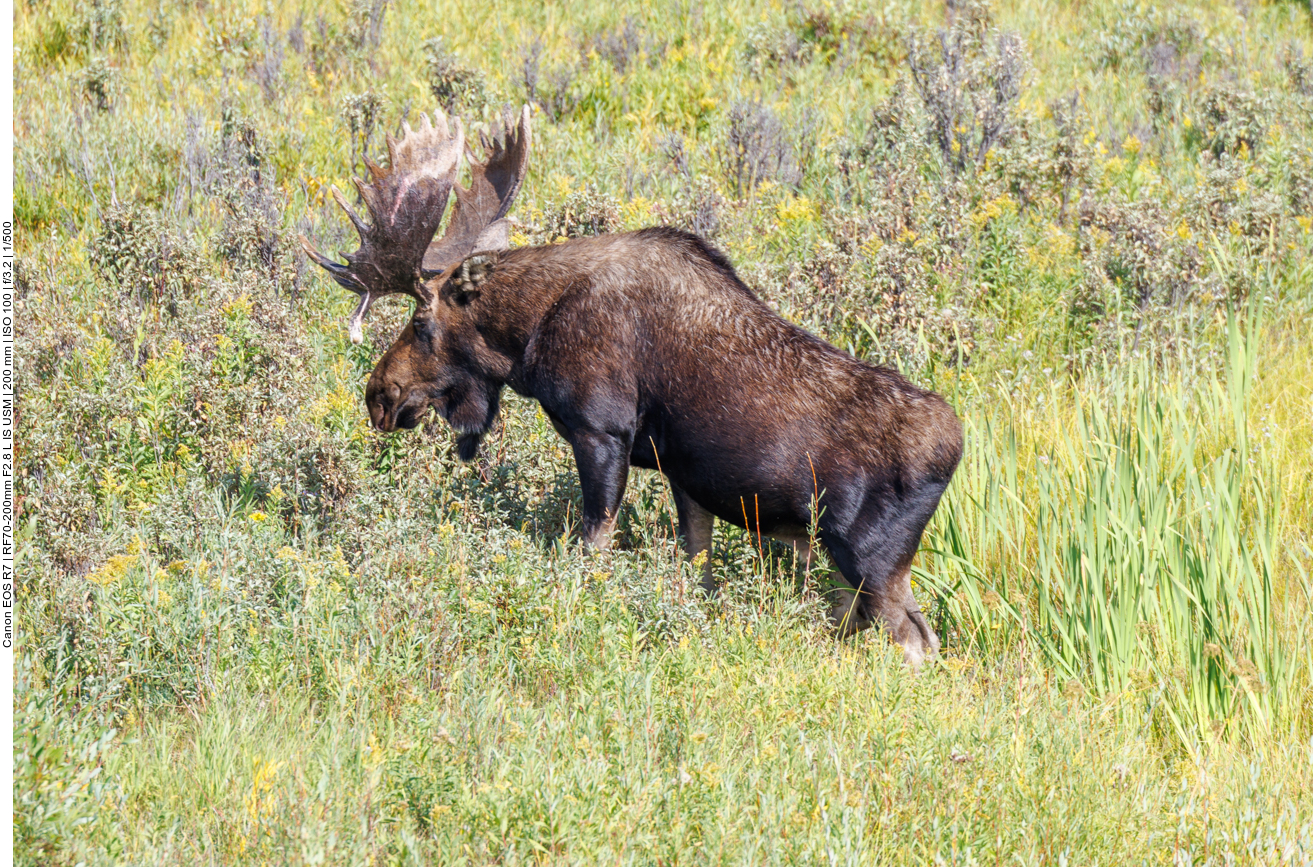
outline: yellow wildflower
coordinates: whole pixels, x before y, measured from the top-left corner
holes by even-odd
[[[243,293],[223,306],[222,311],[229,319],[243,319],[248,318],[253,308],[249,295]]]
[[[780,222],[785,223],[812,221],[817,215],[817,209],[810,200],[803,196],[790,195],[782,200],[777,207],[777,216]]]
[[[93,583],[103,587],[107,587],[115,583],[125,575],[127,571],[137,564],[138,556],[130,553],[111,556],[107,561],[94,571],[88,574],[87,579]]]

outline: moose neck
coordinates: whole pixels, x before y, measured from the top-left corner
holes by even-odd
[[[474,305],[473,323],[487,352],[481,364],[489,376],[521,391],[521,374],[526,347],[545,316],[578,275],[561,256],[562,249],[569,245],[548,245],[539,247],[520,248],[502,253],[491,278],[480,286],[480,296]]]

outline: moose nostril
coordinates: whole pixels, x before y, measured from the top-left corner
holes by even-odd
[[[390,384],[387,390],[387,394],[391,401],[395,403],[400,396],[401,391],[399,386],[395,384]]]

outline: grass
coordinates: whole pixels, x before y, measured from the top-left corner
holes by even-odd
[[[1103,695],[1129,691],[1143,695],[1150,716],[1192,750],[1196,733],[1234,724],[1255,726],[1252,737],[1268,737],[1276,725],[1294,734],[1308,710],[1307,647],[1302,623],[1280,625],[1273,608],[1282,536],[1281,485],[1266,437],[1251,444],[1246,408],[1255,368],[1241,324],[1229,322],[1229,362],[1223,376],[1206,372],[1187,389],[1177,377],[1132,360],[1121,375],[1104,375],[1116,385],[1092,399],[1078,391],[1072,404],[1055,388],[1049,393],[1060,420],[1035,452],[1023,446],[1014,418],[986,418],[974,441],[987,444],[971,465],[972,482],[957,488],[972,500],[947,512],[935,549],[940,561],[922,579],[938,584],[948,617],[984,650],[1028,635],[1060,676],[1089,684]],[[1285,598],[1309,599],[1308,578],[1297,565]],[[994,575],[971,568],[980,562],[1002,566]]]
[[[331,8],[55,0],[15,8],[15,208],[19,261],[19,642],[15,716],[16,859],[23,864],[178,863],[1307,863],[1313,852],[1313,644],[1309,636],[1313,449],[1313,29],[1305,6],[1014,2],[940,9],[917,4],[660,4],[615,8],[358,2]],[[708,601],[675,550],[672,503],[659,475],[634,473],[612,552],[591,555],[569,541],[580,498],[569,453],[535,405],[513,397],[475,464],[461,465],[441,424],[386,438],[368,430],[362,383],[406,317],[404,304],[379,305],[358,348],[343,327],[353,299],[312,272],[294,242],[303,231],[336,250],[351,231],[326,195],[405,118],[447,99],[473,124],[530,95],[537,104],[531,173],[516,208],[516,244],[667,222],[707,232],[780,313],[947,396],[966,421],[968,451],[915,564],[918,594],[944,640],[943,660],[914,678],[878,632],[835,643],[816,586],[785,549],[719,526],[712,563],[726,590]],[[956,73],[933,50],[907,56],[907,36],[947,26],[961,38]],[[923,82],[944,74],[960,104],[912,86],[912,64]],[[1019,34],[1025,55],[1009,67],[1002,31]],[[980,148],[988,117],[1002,117],[1007,132]],[[935,117],[949,118],[943,148],[930,135]],[[994,83],[1017,74],[1018,96]]]

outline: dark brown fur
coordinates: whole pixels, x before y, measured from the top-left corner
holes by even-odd
[[[620,505],[630,465],[660,470],[670,479],[689,555],[708,549],[712,516],[770,535],[804,546],[818,498],[817,536],[855,592],[844,594],[831,613],[844,635],[880,621],[915,665],[939,645],[911,595],[910,565],[923,531],[962,456],[962,428],[952,409],[939,396],[916,387],[893,371],[863,363],[777,315],[739,281],[727,259],[696,236],[663,228],[494,253],[488,278],[477,285],[455,278],[427,287],[434,300],[420,303],[410,324],[380,361],[367,388],[371,421],[383,431],[416,426],[431,405],[457,430],[462,458],[469,459],[495,418],[502,387],[536,399],[575,453],[584,501],[582,535],[587,544],[605,547]]]

